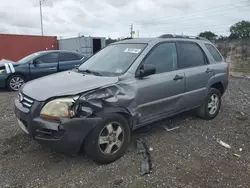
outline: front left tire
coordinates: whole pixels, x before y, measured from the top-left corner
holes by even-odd
[[[84,144],[84,149],[88,156],[93,160],[98,163],[103,164],[107,164],[113,162],[123,156],[125,152],[129,145],[131,134],[130,127],[128,121],[122,115],[115,113],[107,114],[102,116],[103,120],[97,125],[93,129],[87,137]]]
[[[19,75],[11,75],[7,80],[7,88],[11,91],[18,91],[25,82],[25,80],[23,76]]]

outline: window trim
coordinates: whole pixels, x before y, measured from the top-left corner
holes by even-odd
[[[177,61],[177,70],[181,70],[186,69],[199,67],[207,65],[211,64],[210,63],[206,54],[202,48],[197,42],[189,41],[176,41],[177,53],[177,58],[178,56]],[[180,63],[179,56],[179,50],[178,46],[180,43],[193,44],[197,46],[198,46],[198,47],[202,52],[205,58],[205,64],[197,66],[188,67],[182,68],[179,67]]]
[[[207,50],[211,56],[214,60],[214,61],[218,63],[223,62],[223,57],[218,49],[213,45],[209,43],[204,43],[204,45]],[[209,50],[206,45],[208,45],[212,46],[219,55],[221,58],[221,60],[219,61],[215,60],[215,59]]]
[[[57,62],[58,64],[59,60],[59,53],[57,52],[49,52],[51,53],[42,54],[38,57],[37,57],[34,59],[33,59],[32,63],[38,59],[44,56],[52,54],[56,54],[57,56],[56,60],[57,59],[56,63]],[[44,63],[43,61],[43,64],[51,64],[49,63]]]
[[[75,53],[69,52],[59,52],[58,55],[58,62],[63,62],[74,61],[78,61],[79,60],[77,55]],[[76,59],[74,60],[72,60],[60,61],[60,55],[62,54],[67,54],[68,55],[69,54],[74,55]]]
[[[156,48],[160,45],[168,43],[174,43],[175,45],[176,53],[177,57],[176,66],[175,64],[176,68],[170,71],[159,73],[155,73],[154,75],[162,74],[172,72],[178,70],[178,56],[177,45],[176,41],[163,41],[161,42],[160,42],[154,45],[142,60],[140,64],[138,66],[135,72],[135,78],[137,74],[137,73],[144,64],[145,61],[148,57],[153,51]]]

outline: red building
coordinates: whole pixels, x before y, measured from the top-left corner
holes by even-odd
[[[30,54],[38,51],[47,50],[57,50],[58,48],[58,44],[57,37],[53,36],[45,36],[25,35],[20,35],[4,34],[0,34],[0,60],[3,59],[11,60],[13,61],[17,61],[26,56]]]

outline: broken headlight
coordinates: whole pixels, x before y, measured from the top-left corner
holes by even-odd
[[[57,120],[61,118],[70,118],[74,116],[78,107],[78,106],[76,103],[76,102],[79,97],[80,96],[77,96],[73,97],[59,98],[48,102],[42,109],[40,115],[42,118],[49,119],[55,119]]]

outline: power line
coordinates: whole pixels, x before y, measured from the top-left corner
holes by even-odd
[[[219,12],[216,14],[214,13],[210,15],[204,16],[200,15],[202,16],[190,17],[192,18],[188,17],[181,17],[178,19],[168,19],[164,20],[161,22],[157,22],[157,24],[167,24],[172,23],[177,21],[181,21],[179,20],[183,21],[194,20],[202,18],[205,18],[217,16],[221,16],[225,15],[224,16],[230,15],[233,13],[231,12]],[[142,24],[135,23],[140,26],[154,24],[155,26],[155,23],[153,22],[150,22]],[[240,10],[243,11],[250,11],[248,10]],[[235,9],[235,7],[233,7],[231,8]],[[246,6],[249,7],[250,5]],[[246,7],[245,5],[244,7]]]
[[[243,0],[245,1],[240,1],[236,3],[232,4],[232,3],[218,7],[219,6],[214,7],[206,8],[208,9],[203,9],[196,11],[196,13],[194,14],[201,12],[205,13],[204,12],[204,11],[209,10],[213,9],[212,10],[212,12],[217,10],[215,9],[219,9],[216,11],[220,11],[227,10],[227,9],[220,9],[223,7],[232,6],[234,6],[228,9],[233,9],[231,8],[235,9],[235,6],[237,6],[237,4],[240,5],[240,3],[246,3],[250,2],[247,0]],[[151,21],[156,20],[166,19],[166,16],[162,17],[161,17],[150,19],[150,22]],[[145,22],[148,22],[149,20],[148,19],[146,20],[144,20],[134,21],[138,24]],[[181,17],[177,17],[177,19],[179,18]],[[246,6],[248,5],[243,5]]]

